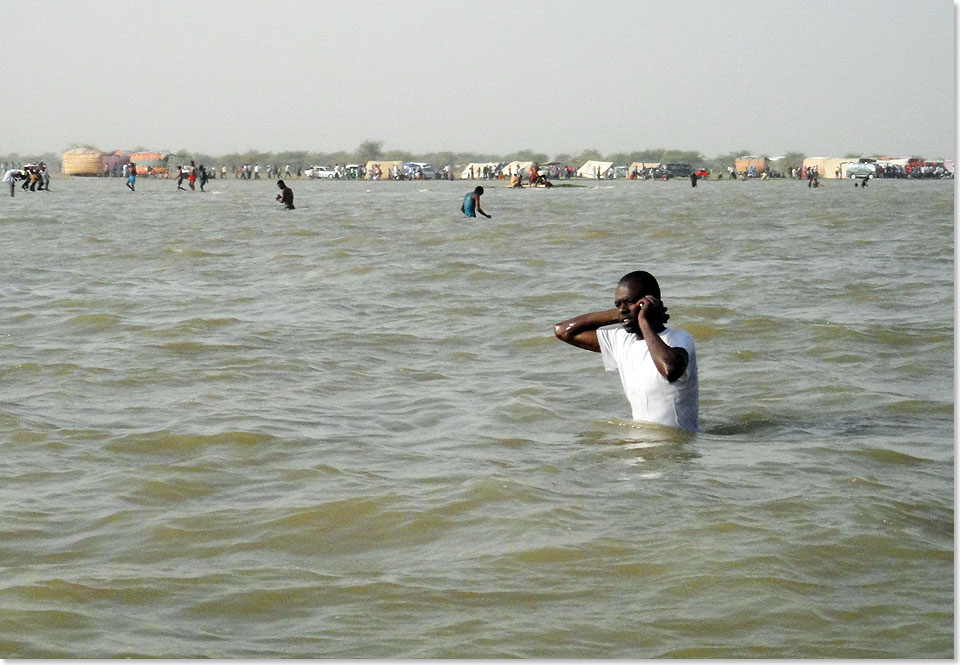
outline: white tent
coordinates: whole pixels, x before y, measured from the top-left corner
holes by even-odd
[[[487,162],[483,163],[468,163],[461,173],[460,178],[463,179],[468,179],[472,178],[477,179],[482,177],[484,167],[488,167],[490,173],[492,174],[498,165],[498,162]]]
[[[515,174],[519,174],[524,176],[528,176],[529,169],[533,163],[532,161],[513,161],[502,167],[502,172],[505,177],[509,177]]]
[[[599,173],[599,178],[605,178],[610,176],[609,172],[614,162],[607,162],[594,160],[590,160],[577,170],[577,176],[585,178],[597,178]]]

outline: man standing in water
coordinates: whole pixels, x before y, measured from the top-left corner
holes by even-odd
[[[481,186],[477,186],[474,191],[465,196],[464,201],[461,207],[461,211],[468,217],[475,217],[478,212],[485,217],[489,219],[491,216],[484,212],[480,206],[480,197],[484,192],[484,188]]]
[[[555,325],[555,334],[562,341],[588,350],[601,353],[606,371],[619,371],[623,388],[631,406],[634,419],[698,432],[698,373],[693,337],[685,331],[665,327],[669,316],[660,298],[660,289],[655,277],[644,271],[634,271],[622,277],[616,289],[613,309],[585,314]],[[623,327],[612,329],[603,328],[618,323]]]
[[[276,200],[281,203],[284,204],[287,209],[294,209],[293,200],[294,196],[292,191],[293,190],[286,186],[284,180],[277,180],[277,187],[281,190],[281,194],[277,194]]]
[[[21,169],[13,169],[6,170],[1,183],[9,185],[10,191],[10,196],[14,198],[15,192],[15,184],[17,179],[22,177]]]
[[[136,164],[132,162],[129,165],[129,174],[126,185],[131,191],[135,191],[135,184],[137,171],[136,170]]]

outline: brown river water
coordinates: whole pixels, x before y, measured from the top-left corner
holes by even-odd
[[[589,182],[546,190],[511,190],[491,181],[481,203],[492,219],[465,220],[458,211],[471,182],[293,182],[297,211],[281,210],[273,182],[211,181],[205,194],[176,192],[174,182],[140,179],[133,194],[120,179],[57,179],[51,191],[0,198],[0,351],[0,658],[353,658],[954,657],[954,183],[879,181],[864,191],[836,180],[817,190],[796,182]],[[599,356],[556,341],[552,324],[583,312],[610,308],[618,277],[637,268],[657,275],[674,325],[694,334],[699,362],[702,433],[693,435],[633,422],[616,374],[604,373]]]

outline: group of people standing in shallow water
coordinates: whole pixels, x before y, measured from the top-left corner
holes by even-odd
[[[50,176],[45,163],[42,161],[37,164],[27,164],[20,168],[13,168],[5,171],[1,182],[9,188],[11,198],[15,195],[16,181],[22,180],[21,190],[27,191],[49,191]]]
[[[187,179],[190,190],[195,191],[195,183],[199,179],[200,187],[202,193],[209,178],[209,175],[204,165],[196,166],[195,162],[191,160],[189,167],[177,166],[177,185],[178,191],[186,191],[181,184]]]
[[[187,191],[181,184],[186,180],[191,191],[195,191],[195,184],[199,179],[200,189],[202,193],[209,178],[209,174],[204,165],[197,166],[192,159],[188,168],[177,164],[176,170],[177,174],[176,178],[178,191]],[[137,173],[137,164],[132,162],[124,166],[124,173],[127,177],[126,185],[131,191],[135,191],[135,184]]]

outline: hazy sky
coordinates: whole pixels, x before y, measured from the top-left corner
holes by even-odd
[[[334,1],[82,1],[38,3],[7,0],[0,4],[0,46],[7,56],[0,83],[6,118],[0,133],[0,154],[58,152],[77,142],[108,149],[188,150],[215,154],[248,150],[352,151],[366,139],[383,141],[384,148],[423,153],[444,150],[505,154],[526,148],[552,155],[594,148],[604,153],[659,148],[698,150],[707,157],[741,149],[773,156],[789,151],[841,156],[849,152],[952,158],[955,144],[955,6],[951,0],[689,2],[685,0],[592,2]]]

